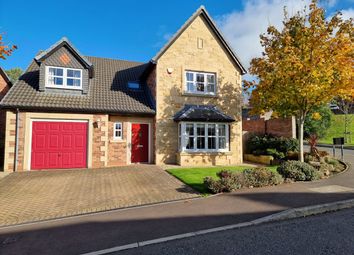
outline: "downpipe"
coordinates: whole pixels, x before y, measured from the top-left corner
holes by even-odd
[[[20,114],[18,107],[16,110],[16,134],[15,145],[15,149],[14,166],[14,170],[12,171],[16,172],[17,171],[18,163],[18,150],[19,134],[19,112]]]

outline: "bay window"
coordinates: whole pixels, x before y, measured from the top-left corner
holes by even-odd
[[[229,125],[224,123],[208,123],[198,122],[194,123],[188,122],[181,122],[179,125],[179,139],[180,151],[195,152],[208,152],[229,151]]]

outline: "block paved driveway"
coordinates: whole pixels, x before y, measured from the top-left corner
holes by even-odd
[[[13,173],[0,180],[0,226],[16,224],[56,218],[128,207],[197,197],[200,195],[158,167],[153,165],[133,165],[129,166],[100,169],[69,170],[53,171],[38,171]]]

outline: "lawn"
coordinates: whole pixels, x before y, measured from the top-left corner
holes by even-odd
[[[326,136],[318,141],[320,142],[318,143],[332,144],[333,142],[332,138],[335,137],[343,137],[344,135],[344,115],[332,115],[331,125],[327,132]],[[352,122],[349,126],[349,132],[351,132],[352,133],[351,142],[346,144],[349,145],[354,145],[354,116],[352,113],[351,115]]]
[[[206,194],[210,193],[206,187],[204,186],[203,179],[208,176],[215,178],[217,178],[216,173],[222,170],[241,171],[245,169],[250,168],[249,166],[219,166],[217,167],[194,168],[180,168],[168,169],[167,171],[172,175],[201,193]],[[268,167],[270,171],[276,171],[277,166],[272,166]]]

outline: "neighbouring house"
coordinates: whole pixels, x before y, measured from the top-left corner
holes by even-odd
[[[6,130],[5,171],[104,167],[140,163],[195,165],[216,165],[237,164],[242,162],[241,76],[247,72],[203,6],[201,6],[186,22],[160,51],[147,63],[83,56],[65,37],[36,56],[29,67],[1,102],[1,107],[6,110]]]
[[[3,169],[4,161],[4,157],[5,137],[6,115],[6,111],[0,109],[0,169]],[[10,79],[4,70],[0,67],[0,101],[6,95],[12,85]]]

